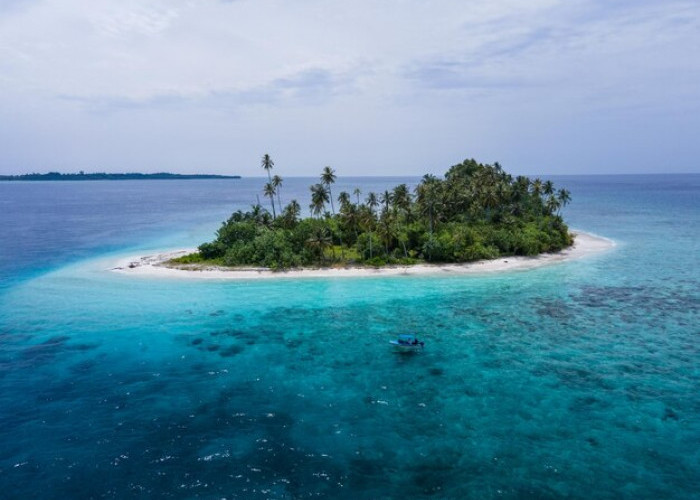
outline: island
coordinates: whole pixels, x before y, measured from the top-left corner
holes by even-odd
[[[16,175],[0,175],[0,181],[82,181],[105,180],[171,180],[210,179],[239,179],[242,177],[237,175],[231,176],[207,174],[177,174],[164,172],[156,173],[86,173],[81,171],[77,173],[68,173],[50,172],[43,174],[36,173]]]
[[[269,176],[262,192],[269,201],[269,210],[258,203],[245,212],[239,210],[222,223],[214,240],[200,245],[197,251],[168,260],[164,265],[189,269],[234,268],[285,270],[318,267],[328,268],[406,266],[425,264],[457,264],[515,256],[532,256],[558,252],[572,245],[574,238],[561,216],[560,210],[572,199],[567,189],[556,189],[552,182],[520,176],[514,177],[503,170],[499,163],[485,164],[469,159],[450,167],[442,178],[428,174],[412,190],[404,183],[382,193],[340,192],[335,198],[332,187],[336,180],[335,170],[324,167],[318,183],[310,186],[310,217],[301,218],[301,205],[294,199],[283,207],[280,198],[281,177],[270,175],[275,163],[265,154],[260,163]]]

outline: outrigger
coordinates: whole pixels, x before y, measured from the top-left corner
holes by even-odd
[[[396,340],[391,340],[389,343],[401,350],[407,351],[408,350],[416,350],[424,348],[424,342],[419,340],[413,335],[405,334],[400,334]]]

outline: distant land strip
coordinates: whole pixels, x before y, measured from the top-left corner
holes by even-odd
[[[116,180],[171,180],[179,179],[183,180],[194,179],[239,179],[242,177],[237,175],[231,176],[207,174],[176,174],[163,172],[146,174],[144,173],[68,173],[50,172],[43,174],[36,173],[17,175],[0,175],[0,181],[49,181]]]

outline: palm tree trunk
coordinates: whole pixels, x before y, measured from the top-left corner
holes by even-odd
[[[407,250],[406,246],[406,242],[404,238],[401,238],[401,242],[404,252],[405,259],[406,258],[408,258]],[[401,235],[400,234],[400,227],[398,227],[397,230],[397,234]]]
[[[341,259],[343,260],[345,259],[344,254],[344,250],[342,236],[343,235],[339,234],[339,238],[341,253]]]
[[[433,231],[433,209],[431,204],[430,209],[430,234],[432,237]]]
[[[388,259],[389,253],[389,243],[390,241],[389,226],[388,223],[385,227],[386,238],[385,239],[385,249],[387,257]]]

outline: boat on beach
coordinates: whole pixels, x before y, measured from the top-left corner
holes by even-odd
[[[417,339],[414,335],[406,334],[401,334],[395,340],[391,340],[390,343],[396,348],[401,351],[412,351],[419,350],[424,348],[424,342]]]

